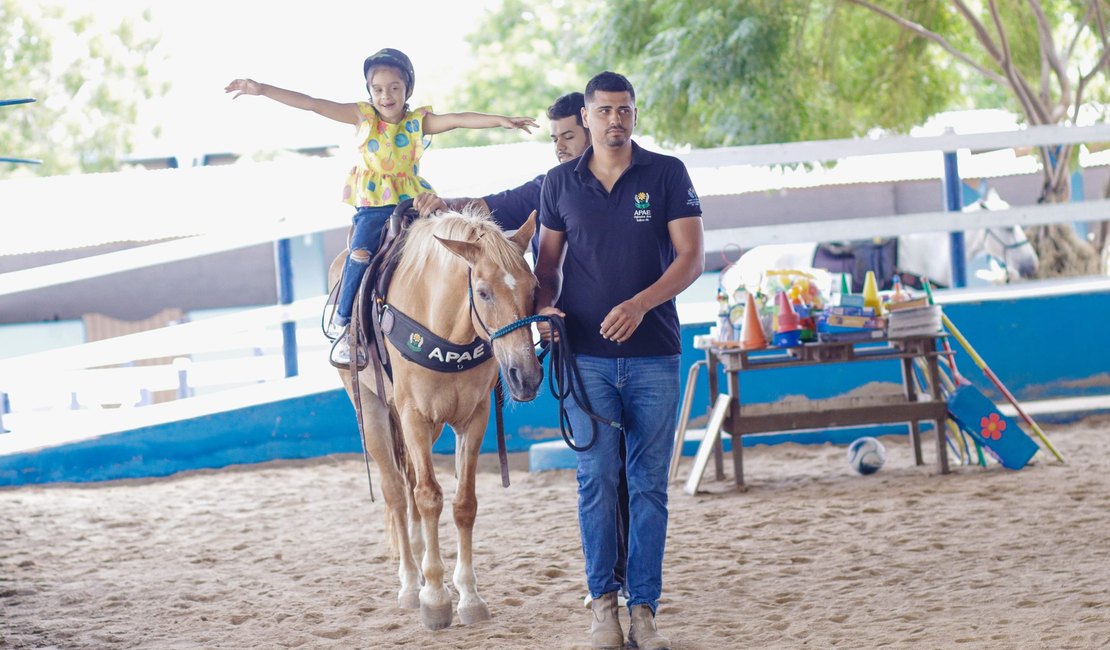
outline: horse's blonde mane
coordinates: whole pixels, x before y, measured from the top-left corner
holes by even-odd
[[[437,241],[435,237],[479,244],[486,255],[499,267],[509,270],[528,269],[521,253],[505,236],[497,224],[483,211],[468,206],[461,212],[447,211],[427,218],[415,220],[408,228],[397,269],[397,274],[406,277],[417,277],[409,274],[426,272],[429,268],[463,264],[462,260]]]

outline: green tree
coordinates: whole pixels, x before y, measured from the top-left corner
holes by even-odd
[[[582,81],[603,68],[624,72],[637,86],[641,131],[667,144],[712,147],[859,136],[877,130],[903,132],[943,109],[983,107],[1008,107],[1033,125],[1078,123],[1082,112],[1107,103],[1108,0],[886,0],[616,0],[588,5],[580,0],[565,0],[543,11],[522,0],[507,0],[499,12],[491,15],[476,43],[491,49],[479,76],[468,88],[475,105],[504,101],[536,105],[557,92],[549,82],[549,70],[571,71]],[[1042,258],[1041,275],[1097,271],[1097,254],[1066,225],[1039,228],[1032,234]],[[1070,172],[1078,156],[1074,146],[1039,150],[1046,201],[1066,200]]]
[[[1075,124],[1081,121],[1080,111],[1106,105],[1108,86],[1105,72],[1110,55],[1110,38],[1107,25],[1110,7],[1105,0],[990,0],[973,6],[964,0],[935,3],[955,19],[943,30],[922,23],[907,13],[907,3],[891,0],[840,0],[845,4],[858,6],[860,17],[879,16],[925,43],[950,60],[958,62],[980,81],[1003,91],[1009,105],[1032,125]],[[1041,258],[1038,274],[1044,277],[1077,273],[1098,273],[1100,264],[1098,250],[1106,244],[1100,240],[1093,246],[1077,237],[1070,223],[1034,228],[1032,240]],[[1069,199],[1071,172],[1077,161],[1077,145],[1039,148],[1043,181],[1042,198],[1050,203]]]
[[[42,166],[0,164],[0,176],[10,176],[14,173],[44,175],[115,170],[121,156],[129,150],[139,102],[166,91],[167,85],[154,83],[149,76],[148,63],[158,37],[151,33],[150,15],[126,19],[109,27],[89,14],[76,16],[62,6],[13,0],[0,1],[0,98],[36,98],[36,103],[0,108],[0,156],[42,159]]]
[[[503,114],[541,117],[555,98],[567,92],[582,89],[588,79],[579,50],[589,37],[593,12],[583,0],[564,0],[560,2],[530,2],[523,0],[505,0],[497,11],[487,13],[479,28],[467,37],[477,59],[477,65],[456,90],[451,105],[480,108],[484,111]],[[436,147],[467,146],[520,142],[520,132],[460,129],[436,137]],[[545,126],[537,138],[547,138]]]

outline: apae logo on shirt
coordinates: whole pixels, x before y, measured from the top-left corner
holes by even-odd
[[[687,205],[691,207],[700,207],[700,200],[697,194],[692,186],[688,190],[688,196]]]
[[[646,192],[638,192],[634,198],[634,203],[635,209],[632,216],[635,221],[640,222],[645,222],[650,221],[652,217],[650,205],[650,195]]]

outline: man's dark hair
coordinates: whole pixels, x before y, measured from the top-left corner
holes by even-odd
[[[562,95],[547,109],[546,114],[547,118],[552,121],[572,116],[574,116],[578,125],[585,128],[582,122],[581,112],[584,105],[584,97],[583,93],[575,91]]]
[[[626,77],[618,73],[606,71],[596,75],[587,83],[585,91],[585,100],[591,100],[597,91],[608,92],[628,92],[633,102],[635,102],[635,92],[633,87]]]

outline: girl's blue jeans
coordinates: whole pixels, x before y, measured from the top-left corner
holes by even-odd
[[[620,459],[620,436],[625,436],[629,507],[627,563],[628,607],[644,603],[655,611],[662,587],[662,569],[668,520],[667,493],[669,464],[674,440],[680,385],[680,357],[676,355],[645,357],[607,358],[578,355],[576,360],[591,410],[605,419],[622,423],[625,431],[597,423],[597,442],[587,451],[578,453],[579,521],[588,588],[594,598],[621,588],[613,573],[621,541],[618,524]],[[573,400],[568,400],[567,409],[576,445],[587,444],[593,434],[591,420]]]
[[[349,249],[352,251],[360,249],[366,250],[371,259],[380,244],[382,232],[396,206],[360,207],[352,218],[354,228],[350,238]],[[363,276],[369,264],[353,260],[349,252],[345,263],[340,291],[337,301],[337,323],[344,326],[350,321],[356,295]]]

